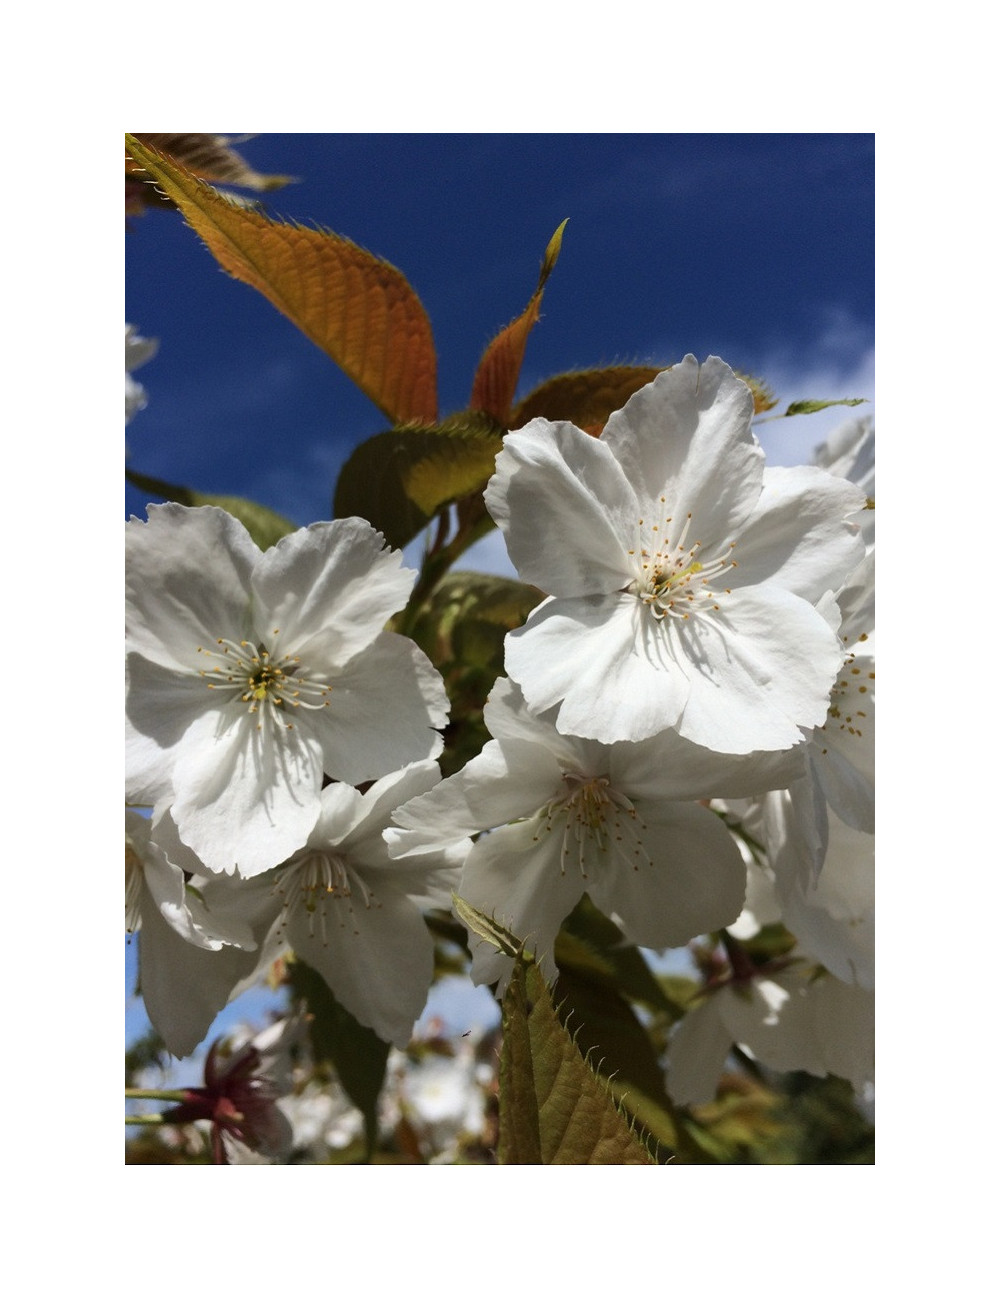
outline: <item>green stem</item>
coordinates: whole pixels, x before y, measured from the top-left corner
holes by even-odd
[[[162,1115],[152,1114],[143,1115],[125,1116],[125,1125],[160,1125],[165,1122]]]
[[[187,1099],[187,1094],[185,1090],[165,1090],[134,1088],[125,1088],[125,1098],[130,1099],[158,1100],[181,1103]]]

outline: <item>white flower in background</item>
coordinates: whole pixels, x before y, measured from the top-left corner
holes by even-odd
[[[125,889],[126,897],[126,930],[129,935],[138,933],[140,989],[149,1019],[171,1053],[179,1057],[189,1055],[207,1034],[216,1015],[226,1004],[233,986],[257,967],[256,941],[248,927],[236,917],[210,914],[197,887],[203,882],[204,866],[180,840],[168,811],[150,819],[126,807]],[[191,882],[185,885],[185,871]]]
[[[457,1154],[462,1140],[481,1138],[486,1120],[486,1095],[493,1078],[492,1069],[477,1059],[478,1034],[451,1042],[442,1039],[416,1040],[408,1053],[395,1051],[390,1054],[387,1073],[390,1086],[383,1098],[382,1125],[393,1126],[400,1118],[405,1120],[437,1163],[450,1163]]]
[[[714,794],[739,794],[787,783],[790,772],[799,770],[795,750],[748,761],[703,750],[671,732],[644,742],[609,745],[561,734],[555,727],[555,709],[539,717],[530,712],[517,685],[501,678],[494,687],[483,716],[494,739],[460,771],[429,793],[399,808],[386,835],[393,857],[425,851],[489,828],[468,853],[458,892],[464,899],[509,927],[551,972],[554,937],[585,891],[603,912],[617,916],[626,935],[638,945],[654,948],[676,946],[736,919],[744,902],[745,868],[739,852],[720,818],[696,801]],[[511,963],[487,943],[474,939],[472,976],[478,984],[508,976]]]
[[[725,363],[712,356],[701,366],[691,355],[638,392],[609,419],[601,438],[593,438],[571,424],[537,419],[507,436],[485,496],[521,578],[551,594],[506,641],[506,668],[536,712],[556,706],[559,731],[604,741],[643,740],[670,727],[701,746],[726,754],[790,748],[826,717],[830,689],[843,658],[837,636],[814,606],[826,592],[837,589],[864,552],[856,524],[846,521],[865,501],[861,490],[814,467],[765,470],[763,454],[751,430],[753,396]]]
[[[792,890],[807,898],[815,889],[827,858],[832,822],[843,823],[840,838],[851,833],[866,870],[873,878],[871,859],[872,844],[861,837],[875,833],[875,680],[874,635],[875,577],[874,510],[864,510],[860,517],[870,519],[868,553],[838,590],[819,603],[832,625],[839,627],[844,662],[831,691],[827,716],[804,749],[804,774],[786,790],[764,796],[762,832],[772,866],[789,902]],[[854,421],[848,425],[846,438],[836,434],[817,451],[817,458],[859,475],[866,491],[874,491],[874,432],[869,423]],[[834,455],[830,447],[841,447],[842,454]]]
[[[872,836],[875,826],[875,662],[868,618],[873,618],[874,548],[862,563],[850,587],[838,596],[846,652],[843,665],[831,692],[828,713],[823,725],[813,731],[803,751],[804,773],[785,790],[768,793],[762,801],[764,839],[773,868],[780,878],[805,890],[815,887],[827,858],[832,819],[839,820],[854,831]]]
[[[795,935],[801,950],[813,959],[820,962],[842,982],[873,990],[875,981],[875,883],[874,836],[849,826],[830,813],[828,847],[822,872],[815,884],[806,884],[775,867],[775,884],[785,926]]]
[[[832,974],[820,973],[799,961],[778,972],[733,982],[710,993],[683,1017],[673,1033],[668,1047],[667,1090],[677,1104],[697,1105],[713,1100],[728,1056],[735,1043],[763,1065],[778,1071],[801,1070],[820,1077],[831,1074],[847,1079],[859,1093],[874,1080],[874,993],[839,981]]]
[[[238,917],[253,929],[266,962],[290,949],[324,979],[338,1001],[362,1024],[374,1030],[384,1040],[404,1048],[424,1007],[433,976],[433,941],[420,909],[435,906],[448,908],[469,843],[465,840],[405,861],[391,861],[382,835],[395,807],[431,789],[441,778],[435,762],[425,761],[386,776],[362,793],[347,784],[333,783],[321,791],[319,818],[303,847],[275,869],[233,888],[230,880],[207,881],[203,892],[207,906]]]
[[[354,518],[313,525],[289,535],[263,554],[240,523],[220,509],[150,505],[148,523],[133,519],[126,525],[127,695],[126,797],[136,803],[168,802],[181,837],[211,871],[253,876],[285,860],[304,845],[320,814],[322,776],[355,784],[383,776],[410,762],[433,757],[441,751],[448,702],[440,676],[413,641],[382,629],[390,615],[405,604],[415,576],[366,521]]]
[[[326,1163],[331,1150],[341,1151],[365,1136],[364,1115],[352,1102],[336,1079],[329,1079],[322,1082],[311,1081],[301,1090],[281,1099],[278,1105],[291,1124],[293,1132],[292,1149],[307,1156],[312,1163]]]
[[[875,979],[875,898],[874,837],[850,827],[831,813],[829,823],[829,849],[822,873],[816,882],[804,881],[794,862],[776,871],[771,863],[748,859],[747,902],[738,921],[726,929],[737,940],[751,939],[761,927],[779,921],[796,937],[798,954],[822,965],[842,982],[873,990]],[[739,818],[745,831],[762,842],[766,839],[762,806],[758,803],[747,805]],[[730,804],[727,811],[736,812],[738,804]]]
[[[125,424],[129,423],[136,412],[144,408],[146,404],[146,394],[142,386],[132,378],[130,372],[151,359],[158,349],[158,340],[145,339],[138,334],[136,327],[125,323]]]

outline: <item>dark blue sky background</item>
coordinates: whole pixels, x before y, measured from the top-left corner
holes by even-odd
[[[493,334],[522,310],[535,285],[541,254],[560,220],[570,218],[558,264],[546,288],[542,318],[529,339],[520,393],[561,370],[623,362],[671,363],[689,351],[702,358],[712,352],[772,383],[780,398],[874,396],[874,137],[869,135],[466,135],[261,135],[237,146],[253,167],[297,176],[299,181],[266,197],[270,215],[327,226],[392,262],[408,277],[431,317],[438,349],[441,414],[466,405],[476,363]],[[132,221],[126,240],[126,318],[160,343],[158,355],[137,372],[150,401],[129,426],[130,464],[136,470],[201,489],[255,497],[303,524],[328,516],[335,473],[355,444],[385,427],[384,418],[323,353],[255,291],[227,277],[175,211],[155,211]],[[759,433],[773,460],[806,460],[826,431],[850,413],[843,411],[760,426]],[[145,498],[128,488],[126,510],[140,513]]]

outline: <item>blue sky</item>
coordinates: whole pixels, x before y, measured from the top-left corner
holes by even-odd
[[[520,393],[563,370],[620,363],[670,364],[691,351],[701,359],[712,352],[769,382],[783,403],[804,398],[874,397],[874,137],[870,135],[529,135],[312,135],[259,135],[238,147],[257,170],[295,175],[299,181],[267,197],[270,215],[330,227],[393,263],[407,276],[429,313],[437,345],[441,414],[465,407],[477,361],[494,334],[521,311],[535,286],[542,252],[560,221],[569,218],[559,262],[546,288],[541,320],[528,341]],[[127,429],[132,469],[206,491],[250,496],[304,524],[328,517],[336,472],[357,443],[385,428],[384,418],[323,353],[255,291],[226,276],[175,211],[161,211],[132,220],[126,239],[126,319],[160,342],[157,355],[135,373],[149,400]],[[805,462],[826,433],[853,413],[841,408],[820,415],[760,424],[757,432],[773,463]],[[455,1023],[485,1004],[453,993],[441,1008]],[[480,552],[481,567],[502,568],[502,541],[494,533]],[[228,1009],[226,1025],[260,1012],[257,1000]],[[126,1023],[131,1037],[145,1025],[141,1005],[132,1000]],[[141,514],[147,499],[127,486],[126,512]],[[134,946],[127,979],[134,981]]]

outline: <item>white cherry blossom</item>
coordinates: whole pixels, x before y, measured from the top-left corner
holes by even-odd
[[[727,1058],[735,1043],[766,1067],[780,1071],[801,1070],[819,1077],[831,1074],[847,1079],[858,1092],[874,1080],[874,993],[845,983],[799,959],[780,971],[735,981],[710,992],[684,1016],[673,1033],[668,1047],[667,1090],[676,1103],[698,1105],[713,1100]]]
[[[561,924],[586,891],[602,911],[617,918],[628,938],[651,949],[675,946],[736,919],[743,904],[746,874],[742,858],[722,820],[697,801],[713,794],[747,792],[785,783],[798,762],[793,751],[752,761],[703,750],[671,732],[644,742],[609,745],[560,733],[554,724],[555,709],[534,716],[516,685],[501,678],[492,691],[483,716],[494,739],[463,770],[397,810],[386,838],[395,857],[439,847],[484,830],[467,857],[458,891],[463,898],[525,939],[543,967],[551,972],[554,940]],[[490,945],[473,940],[473,976],[478,984],[506,978],[510,963]]]
[[[401,553],[385,550],[382,536],[361,518],[342,519],[301,529],[262,554],[241,523],[220,509],[150,506],[148,523],[133,519],[127,525],[127,799],[137,803],[168,803],[182,839],[210,870],[251,876],[269,869],[303,846],[319,817],[323,775],[354,784],[380,777],[408,763],[438,755],[448,702],[440,676],[413,641],[382,629],[390,615],[404,606],[416,575],[400,568]]]
[[[421,909],[436,906],[448,908],[469,843],[463,840],[400,862],[390,860],[383,834],[395,807],[431,789],[441,779],[437,764],[426,760],[385,776],[363,793],[339,781],[322,789],[320,816],[305,845],[276,868],[227,892],[224,915],[235,915],[254,931],[264,961],[270,961],[290,950],[320,974],[339,1002],[361,1023],[398,1047],[405,1047],[424,1006],[433,975],[433,942]],[[205,884],[205,902],[211,909],[230,881],[221,878]]]
[[[692,742],[724,754],[790,748],[826,718],[829,692],[843,657],[836,633],[814,606],[826,592],[837,589],[864,553],[857,524],[847,520],[865,501],[860,489],[813,466],[768,470],[750,426],[754,407],[750,391],[721,360],[687,358],[640,390],[609,419],[601,438],[593,438],[571,424],[538,419],[507,435],[485,498],[520,576],[550,595],[506,641],[506,668],[536,712],[556,706],[559,731],[606,742],[644,740],[671,727]]]

